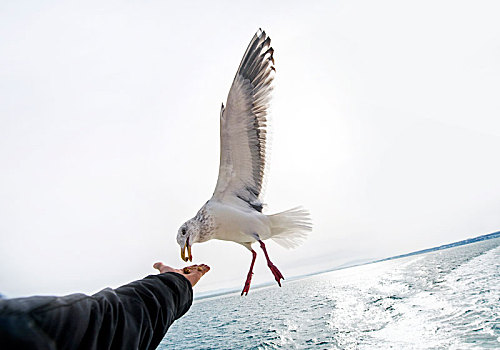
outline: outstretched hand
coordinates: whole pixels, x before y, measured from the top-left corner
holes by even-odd
[[[162,262],[157,262],[152,266],[156,269],[161,273],[172,272],[177,273],[182,275],[189,280],[193,287],[199,281],[202,276],[210,270],[209,266],[204,264],[198,265],[194,265],[186,267],[182,269],[175,269],[169,266],[164,265]]]

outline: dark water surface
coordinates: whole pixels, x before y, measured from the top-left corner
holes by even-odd
[[[500,349],[500,238],[490,240],[430,253],[340,270],[286,283],[281,290],[275,286],[253,291],[246,297],[231,295],[197,301],[188,313],[173,325],[158,349],[392,349]]]

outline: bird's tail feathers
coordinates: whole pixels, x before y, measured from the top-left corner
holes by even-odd
[[[308,233],[312,231],[312,221],[310,217],[310,214],[307,210],[300,207],[297,207],[289,210],[268,216],[271,222],[271,236],[270,238],[280,245],[288,249],[296,247],[302,243],[307,237]]]

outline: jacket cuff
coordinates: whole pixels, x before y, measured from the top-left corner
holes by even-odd
[[[172,272],[165,273],[156,275],[164,284],[168,286],[175,291],[174,296],[178,296],[180,298],[177,302],[178,307],[177,312],[175,319],[177,319],[181,317],[188,311],[192,304],[193,300],[193,289],[191,283],[187,278],[182,275],[178,273]]]

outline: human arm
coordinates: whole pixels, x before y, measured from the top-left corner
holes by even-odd
[[[66,348],[105,349],[109,348],[126,349],[154,349],[162,339],[171,324],[188,310],[192,302],[192,286],[210,269],[204,264],[199,272],[198,267],[187,275],[180,270],[170,268],[158,262],[155,266],[162,273],[148,276],[144,279],[132,282],[116,289],[105,289],[91,296],[76,294],[60,297],[37,297],[13,299],[0,302],[0,339],[4,345],[14,341],[20,341],[24,348],[43,348],[52,349]],[[14,338],[8,338],[13,334]]]

